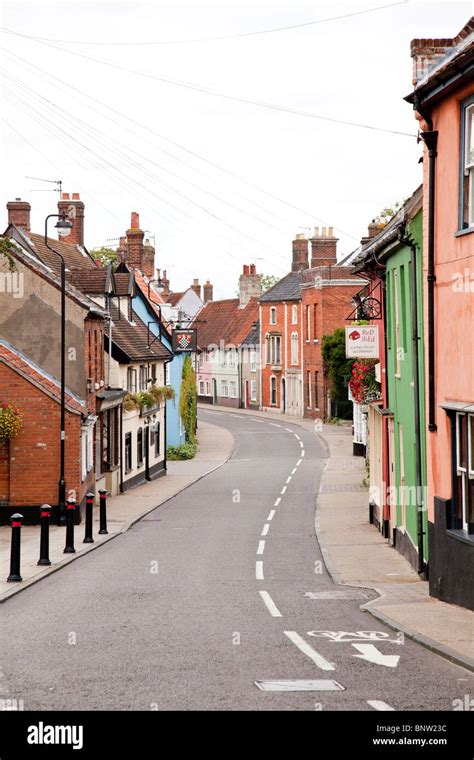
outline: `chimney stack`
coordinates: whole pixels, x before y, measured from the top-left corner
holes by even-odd
[[[12,224],[25,232],[30,232],[30,215],[31,207],[29,203],[21,200],[20,198],[15,198],[15,200],[7,203],[8,217],[8,224]]]
[[[65,214],[68,221],[72,223],[72,228],[69,235],[65,238],[65,242],[78,245],[84,245],[84,204],[80,199],[79,193],[72,193],[71,198],[69,193],[61,193],[61,197],[58,203],[58,214]]]
[[[293,253],[292,260],[292,272],[302,271],[308,268],[308,241],[304,233],[298,233],[292,243],[292,249]]]
[[[373,220],[368,226],[368,235],[361,238],[361,245],[364,246],[369,242],[381,232],[385,225],[382,223],[377,223]]]
[[[143,258],[143,244],[144,232],[140,229],[139,218],[139,214],[136,212],[131,212],[131,225],[126,234],[127,243],[125,260],[128,266],[133,269],[137,269],[141,270]]]
[[[154,269],[155,249],[147,238],[144,243],[141,267],[140,268],[144,275],[151,279],[153,277]]]
[[[261,293],[261,275],[257,274],[256,269],[256,265],[252,264],[253,265],[243,265],[243,272],[239,278],[239,294],[240,306],[241,308],[245,307],[251,298],[254,297],[258,298]]]
[[[209,282],[211,281],[207,280],[203,287],[203,300],[204,304],[208,303],[208,302],[213,300],[213,285]]]
[[[193,279],[193,284],[191,285],[191,289],[195,292],[198,297],[201,298],[201,287],[199,283],[199,279],[194,278],[196,279]]]
[[[167,270],[163,270],[163,276],[161,277],[162,283],[164,287],[163,296],[167,296],[170,292],[169,286],[170,282],[168,277],[167,276]]]
[[[320,232],[320,227],[315,227],[313,233],[311,240],[311,268],[322,266],[331,266],[337,264],[337,244],[338,240],[333,233],[333,227],[322,227]]]

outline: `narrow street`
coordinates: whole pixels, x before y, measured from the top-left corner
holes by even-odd
[[[316,498],[325,455],[316,437],[301,427],[218,411],[199,411],[200,419],[229,429],[235,438],[236,448],[228,462],[148,515],[125,534],[5,602],[2,608],[2,647],[3,697],[23,699],[25,710],[376,710],[451,710],[453,700],[474,690],[474,678],[470,673],[396,633],[359,609],[375,592],[335,585],[324,567],[314,528]],[[255,682],[284,680],[326,681],[323,692],[264,691]]]

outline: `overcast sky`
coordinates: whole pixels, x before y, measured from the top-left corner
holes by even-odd
[[[453,37],[472,15],[472,2],[406,2],[368,13],[268,34],[238,35],[301,24],[388,5],[390,0],[340,2],[161,2],[147,3],[95,2],[25,3],[16,1],[2,4],[2,27],[18,33],[48,40],[47,44],[2,32],[1,187],[2,227],[6,227],[6,201],[18,197],[31,201],[33,230],[42,231],[46,214],[53,212],[58,198],[48,184],[26,179],[24,175],[62,181],[64,192],[79,192],[86,205],[85,235],[87,248],[110,245],[129,227],[131,211],[139,211],[142,228],[156,238],[156,265],[168,269],[174,291],[190,285],[193,277],[214,282],[214,298],[233,297],[242,264],[256,262],[258,271],[283,276],[291,266],[291,241],[296,233],[323,223],[337,228],[339,256],[354,249],[371,219],[385,207],[410,195],[421,181],[420,150],[415,137],[345,125],[266,108],[163,82],[159,78],[212,90],[228,96],[270,104],[332,118],[415,135],[417,126],[411,107],[402,98],[411,91],[410,40],[416,37]]]

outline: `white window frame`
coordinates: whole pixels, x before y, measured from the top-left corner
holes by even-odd
[[[205,396],[205,385],[203,380],[199,380],[199,395],[203,396],[204,394]]]
[[[291,365],[298,365],[299,361],[299,349],[298,332],[291,332]]]
[[[266,353],[267,359],[267,364],[274,366],[281,366],[281,335],[267,335],[267,349]]]
[[[250,370],[252,373],[257,371],[257,353],[255,349],[251,349],[250,352]]]
[[[255,402],[257,401],[257,381],[255,380],[251,380],[250,383],[250,401]]]
[[[237,385],[236,381],[230,381],[229,384],[229,397],[232,398],[237,398]]]
[[[229,390],[228,381],[226,380],[221,380],[221,396],[226,398],[229,397]]]
[[[276,325],[277,323],[277,312],[276,307],[271,306],[273,307],[270,307],[270,317],[269,321],[270,325]]]
[[[137,393],[137,372],[136,368],[132,367],[127,367],[127,389],[129,393]]]
[[[206,380],[205,383],[205,394],[206,396],[210,396],[211,395],[211,391],[210,389],[211,385],[209,380]]]
[[[467,223],[469,228],[474,227],[474,102],[465,107],[464,112],[465,116],[464,131],[464,145],[463,168],[463,175],[469,177],[468,184],[468,212]]]
[[[298,324],[298,309],[297,305],[292,305],[292,324]]]
[[[306,308],[306,327],[307,333],[306,342],[309,343],[311,339],[311,305],[307,303]]]
[[[270,378],[270,406],[277,406],[277,379],[275,375],[271,375]],[[273,391],[273,383],[274,385],[275,396],[275,400],[274,402],[272,401]]]

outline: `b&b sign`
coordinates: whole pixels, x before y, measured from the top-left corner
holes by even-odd
[[[196,329],[174,329],[172,333],[172,347],[174,352],[196,351],[197,347],[196,333]]]
[[[346,358],[379,358],[379,330],[378,326],[367,325],[365,326],[353,326],[345,328],[346,338]]]

